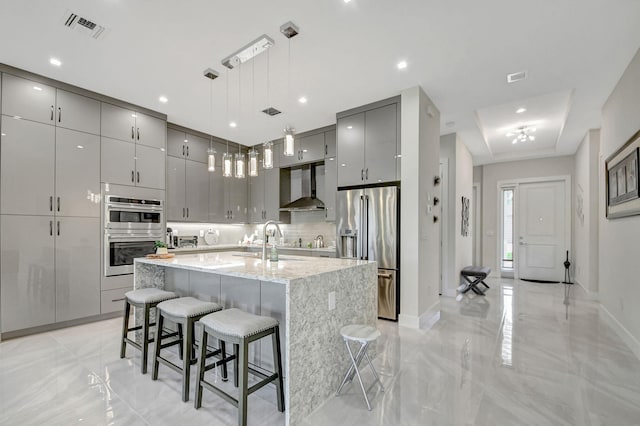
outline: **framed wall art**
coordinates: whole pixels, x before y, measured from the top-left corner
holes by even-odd
[[[605,164],[606,170],[606,217],[610,219],[640,214],[640,202],[638,182],[638,174],[640,163],[640,130],[617,151],[607,159]]]

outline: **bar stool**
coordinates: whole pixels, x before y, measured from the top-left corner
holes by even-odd
[[[125,303],[121,344],[120,358],[124,358],[126,353],[126,347],[127,343],[142,351],[141,370],[142,375],[147,373],[148,345],[155,340],[149,338],[149,328],[156,323],[150,323],[150,310],[155,307],[161,302],[179,297],[175,293],[154,288],[145,288],[143,289],[135,290],[125,293]],[[129,319],[131,307],[144,309],[143,325],[129,328]],[[128,332],[142,330],[142,344],[128,338]]]
[[[192,352],[194,341],[194,324],[205,315],[224,309],[218,303],[202,301],[191,297],[182,297],[162,302],[157,305],[157,329],[161,330],[166,318],[183,328],[185,337],[165,344],[160,343],[166,336],[158,336],[153,359],[152,380],[157,380],[159,365],[161,363],[182,374],[182,399],[185,403],[189,398],[190,365],[195,362]],[[182,366],[174,363],[160,355],[161,349],[179,344],[182,346]],[[224,346],[220,349],[212,352],[208,356],[224,353]],[[200,344],[206,350],[206,342]]]
[[[364,387],[358,368],[363,358],[366,358],[368,364],[372,371],[375,378],[379,385],[382,392],[384,392],[384,388],[375,369],[372,364],[367,352],[370,343],[375,341],[381,334],[375,327],[358,324],[344,326],[341,328],[340,333],[345,343],[351,360],[351,364],[342,382],[336,392],[336,396],[339,396],[342,389],[345,384],[353,379],[354,373],[357,377],[369,411],[371,411],[371,406]],[[361,345],[355,357],[354,356],[349,342],[357,342]]]
[[[203,387],[217,394],[238,408],[238,425],[243,426],[247,425],[247,399],[249,395],[269,383],[276,381],[277,405],[280,412],[284,412],[284,399],[279,329],[278,321],[273,318],[251,314],[235,308],[209,314],[198,321],[202,326],[199,337],[201,342],[200,355],[198,362],[195,404],[196,409],[201,408]],[[248,344],[270,335],[272,336],[275,373],[269,376],[248,366]],[[234,385],[239,388],[239,395],[237,399],[204,379],[205,372],[217,365],[234,359]],[[230,357],[207,366],[204,355],[207,339],[209,335],[234,345],[234,355]],[[263,379],[249,388],[248,383],[248,372]]]

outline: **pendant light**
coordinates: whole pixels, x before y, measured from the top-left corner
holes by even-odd
[[[245,178],[245,155],[241,151],[241,146],[242,145],[238,144],[238,153],[234,154],[235,177],[239,179]],[[239,120],[242,121],[241,98],[242,100],[241,83],[241,77],[242,63],[240,63],[238,69],[238,113],[237,115]]]
[[[281,26],[280,31],[288,40],[288,65],[287,69],[288,73],[287,92],[287,103],[289,107],[289,111],[291,112],[290,90],[291,80],[291,38],[299,33],[299,29],[291,22],[287,22]],[[291,157],[295,155],[295,146],[294,129],[290,126],[288,124],[284,130],[283,156]]]
[[[209,147],[207,151],[208,155],[207,163],[209,167],[207,168],[208,172],[215,172],[215,156],[216,152],[212,144],[212,137],[210,134],[210,142]],[[210,131],[213,132],[213,78],[208,77],[211,78],[210,85]],[[207,72],[205,69],[205,76],[207,76]]]
[[[233,156],[229,153],[228,144],[228,140],[226,140],[226,151],[223,155],[223,177],[233,177]],[[229,73],[227,69],[226,88],[226,108],[227,122],[229,122]]]
[[[248,175],[252,177],[257,177],[258,175],[258,152],[252,147],[249,152],[248,155],[248,164],[247,162],[248,170]]]
[[[263,168],[266,169],[272,169],[274,165],[273,162],[273,143],[271,142],[267,142],[263,144]]]
[[[240,179],[245,178],[245,154],[241,152],[241,148],[239,144],[238,146],[238,153],[235,154],[235,177]]]
[[[295,146],[295,142],[293,129],[287,127],[284,131],[284,145],[283,152],[284,156],[290,156],[288,157],[294,156]]]

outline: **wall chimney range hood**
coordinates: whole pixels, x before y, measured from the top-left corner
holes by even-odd
[[[316,169],[315,165],[310,164],[302,166],[302,180],[301,197],[280,208],[280,211],[321,211],[325,209],[325,205],[320,199],[316,198]]]

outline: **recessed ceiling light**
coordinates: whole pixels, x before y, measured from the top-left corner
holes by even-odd
[[[233,128],[236,128],[237,127],[237,123],[233,121],[229,123],[229,126]]]
[[[163,152],[166,150],[164,148],[160,148],[160,151]]]
[[[407,68],[407,63],[406,61],[402,61],[398,63],[397,66],[398,69],[403,69]]]
[[[80,145],[77,145],[77,148],[80,149],[84,149],[84,146]]]
[[[60,67],[62,63],[59,59],[55,58],[50,58],[50,64],[55,66]]]
[[[5,133],[1,133],[0,135],[2,136],[6,136],[6,134]]]
[[[137,115],[134,113],[133,113],[130,115],[134,118],[137,118]]]
[[[527,111],[527,109],[525,108],[520,108],[516,110],[516,112],[517,114],[521,114]]]
[[[33,89],[37,91],[42,91],[43,89],[41,87],[37,86],[33,86]]]
[[[166,103],[168,102],[168,98],[165,96],[161,96],[160,95],[159,100],[162,103]]]
[[[344,0],[345,3],[348,3],[352,0]]]
[[[328,159],[331,161],[334,161],[335,159],[336,158],[332,157]]]
[[[351,129],[354,127],[352,126],[347,126],[347,129]]]
[[[306,102],[307,104],[307,98],[303,96],[298,99],[299,103],[305,104]]]
[[[342,163],[344,164],[341,164],[341,167],[346,167],[346,164]]]

